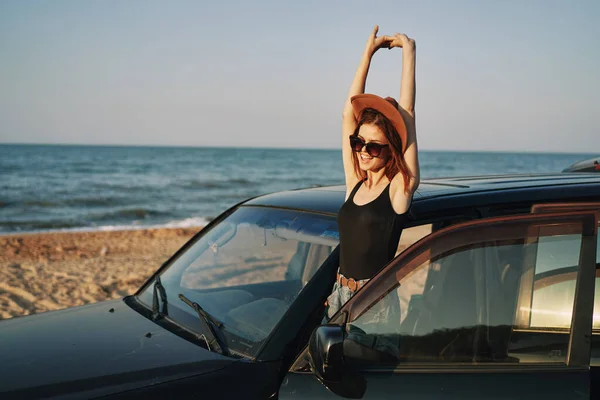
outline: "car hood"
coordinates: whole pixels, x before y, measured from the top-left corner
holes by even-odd
[[[123,300],[116,300],[12,319],[0,322],[0,398],[12,397],[19,398],[74,395],[88,398],[122,391],[222,369],[236,360],[207,350],[181,338],[144,317],[125,304]]]

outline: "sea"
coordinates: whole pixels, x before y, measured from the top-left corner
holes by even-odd
[[[284,190],[344,184],[340,150],[247,148],[158,147],[0,144],[0,234],[55,231],[117,230],[156,227],[200,227],[233,205],[250,197]],[[443,177],[484,175],[510,173],[539,173],[558,172],[578,161],[591,158],[596,154],[574,154],[432,151],[422,150],[419,154],[422,179]]]

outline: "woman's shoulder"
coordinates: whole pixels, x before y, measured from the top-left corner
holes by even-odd
[[[352,193],[357,191],[360,185],[363,181],[363,180],[355,176],[346,179],[346,191],[345,200],[348,200],[349,197],[351,197]]]

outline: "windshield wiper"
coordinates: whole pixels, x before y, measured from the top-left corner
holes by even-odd
[[[197,303],[192,301],[184,295],[180,293],[178,296],[183,302],[194,309],[197,313],[200,319],[207,329],[211,340],[210,340],[203,334],[200,335],[207,345],[209,351],[213,348],[218,352],[225,355],[229,355],[225,345],[219,336],[220,329],[223,325],[220,321],[217,320],[209,314]],[[219,332],[215,332],[217,328]]]
[[[155,321],[164,316],[168,315],[168,307],[166,291],[164,287],[161,282],[159,274],[158,276],[157,274],[153,288],[152,309],[152,315],[151,319]],[[162,312],[159,308],[159,304],[158,300],[159,294],[162,304]]]

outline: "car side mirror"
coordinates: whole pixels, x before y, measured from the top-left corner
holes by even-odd
[[[308,350],[311,368],[319,380],[323,382],[337,382],[341,381],[343,365],[343,350],[344,330],[342,326],[332,325],[322,325],[317,328],[311,336]]]
[[[346,369],[344,362],[343,348],[345,336],[345,330],[343,326],[333,325],[323,325],[316,328],[311,335],[308,348],[308,356],[311,369],[319,381],[330,390],[337,395],[348,398],[362,398],[366,390],[366,382],[362,376],[349,373]]]

